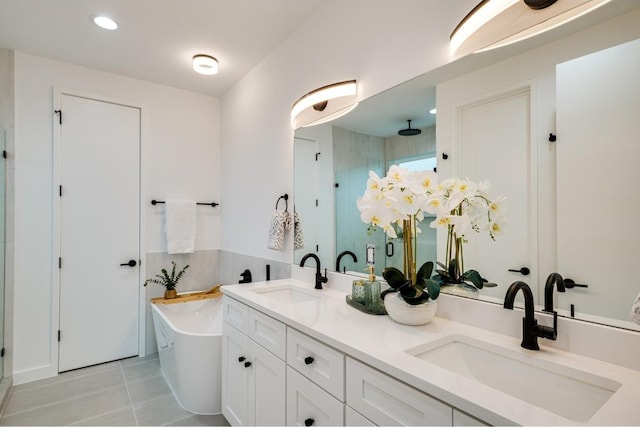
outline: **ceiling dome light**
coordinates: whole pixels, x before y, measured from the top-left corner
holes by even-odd
[[[118,24],[112,19],[106,16],[100,15],[96,15],[91,17],[92,22],[96,25],[104,29],[109,30],[114,30],[118,29]]]
[[[218,63],[217,59],[211,56],[202,54],[198,54],[193,57],[193,70],[201,74],[208,75],[214,75],[218,73]]]
[[[338,118],[354,109],[357,105],[357,87],[355,79],[325,86],[314,90],[301,97],[293,106],[291,112],[291,126],[295,129],[302,127],[316,125]]]
[[[437,110],[434,106],[434,108],[432,108],[427,112],[432,115],[436,115],[437,114]]]
[[[574,0],[570,1],[542,0],[483,0],[461,21],[450,36],[450,49],[452,54],[461,55],[489,50],[508,45],[537,35],[566,23],[586,14],[611,1],[612,0]]]

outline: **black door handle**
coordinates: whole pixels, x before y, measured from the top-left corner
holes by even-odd
[[[577,287],[586,288],[589,286],[586,284],[581,284],[575,283],[575,281],[569,278],[565,278],[564,281],[565,288],[571,289],[572,288]]]
[[[247,359],[243,356],[240,356],[238,359],[238,362],[243,362]]]
[[[121,265],[119,266],[124,266],[135,267],[137,264],[138,263],[134,260],[130,260],[126,263],[119,264]]]
[[[308,427],[312,426],[314,423],[314,419],[312,418],[308,418],[304,420],[304,422],[305,426]]]
[[[309,365],[313,363],[314,362],[314,358],[311,356],[307,356],[306,358],[305,356],[304,363],[307,365]]]
[[[508,269],[509,272],[516,272],[526,276],[530,274],[530,269],[526,267],[523,267],[519,269]]]
[[[244,367],[247,368],[251,366],[252,364],[252,362],[248,361],[247,360],[244,364]]]

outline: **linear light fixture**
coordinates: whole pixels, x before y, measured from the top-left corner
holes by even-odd
[[[203,54],[198,54],[193,57],[193,70],[201,74],[208,75],[214,75],[218,73],[218,63],[217,59],[211,56]]]
[[[489,50],[508,45],[537,35],[571,21],[592,11],[611,1],[610,0],[483,0],[466,16],[454,30],[450,38],[450,48],[452,54],[461,55]]]
[[[295,129],[302,127],[317,125],[337,118],[347,113],[357,106],[357,87],[356,80],[349,80],[324,86],[308,93],[295,102],[291,111],[291,126]]]

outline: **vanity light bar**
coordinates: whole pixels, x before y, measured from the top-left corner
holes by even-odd
[[[356,79],[332,84],[314,90],[306,94],[294,103],[291,112],[291,125],[294,129],[301,127],[321,124],[339,117],[347,113],[357,106],[356,98],[357,94],[357,88]]]
[[[501,47],[527,39],[557,27],[580,17],[612,1],[613,0],[576,0],[557,2],[551,2],[550,6],[537,10],[532,10],[522,0],[483,0],[466,16],[454,30],[450,38],[450,48],[452,54],[464,54],[481,52]]]

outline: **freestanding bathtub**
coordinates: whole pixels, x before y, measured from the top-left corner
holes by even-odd
[[[181,406],[187,411],[198,414],[208,415],[221,413],[221,368],[222,346],[222,296],[216,298],[169,304],[151,304],[160,362],[162,372]]]

